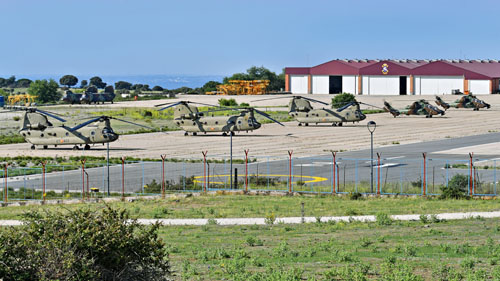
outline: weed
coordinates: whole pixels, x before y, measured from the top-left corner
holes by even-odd
[[[387,226],[392,224],[393,222],[393,220],[385,213],[378,213],[376,216],[376,223],[381,226]]]
[[[276,217],[274,213],[272,213],[268,215],[265,218],[265,223],[268,225],[273,225],[275,223],[276,219]]]
[[[421,214],[419,217],[420,221],[424,224],[427,224],[429,221],[428,216],[424,214]]]
[[[217,225],[219,224],[216,219],[212,218],[209,218],[207,221],[207,225]]]
[[[470,257],[467,257],[463,259],[460,264],[462,268],[466,269],[465,270],[469,269],[473,269],[475,266],[477,262],[476,260]]]

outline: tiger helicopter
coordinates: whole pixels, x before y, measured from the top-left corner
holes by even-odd
[[[398,110],[391,106],[390,102],[384,101],[384,111],[388,112],[394,116],[394,118],[402,114],[407,115],[424,115],[428,118],[432,118],[432,116],[439,114],[443,116],[445,112],[437,107],[428,103],[425,99],[421,99],[414,102],[410,105],[406,106],[405,109]]]
[[[18,133],[23,136],[27,142],[32,144],[31,149],[35,149],[37,145],[47,149],[50,144],[56,147],[60,145],[73,145],[73,149],[78,150],[82,145],[84,150],[90,150],[90,144],[101,144],[112,142],[117,140],[119,135],[114,132],[109,121],[113,119],[123,122],[150,129],[150,127],[109,116],[100,116],[81,123],[73,127],[69,127],[63,124],[67,121],[60,117],[56,113],[47,111],[32,107],[3,107],[11,111],[25,111],[22,121],[22,125]],[[63,123],[62,125],[55,126],[49,121],[48,117],[53,118]]]
[[[320,123],[330,123],[334,126],[342,126],[344,123],[351,122],[355,123],[366,119],[366,115],[360,110],[360,104],[365,104],[360,102],[355,101],[347,103],[343,106],[337,109],[323,108],[314,108],[311,106],[311,102],[318,103],[325,105],[330,105],[327,103],[306,97],[298,96],[292,96],[290,97],[281,97],[256,100],[254,101],[257,102],[267,100],[287,98],[291,99],[288,107],[289,111],[289,115],[293,117],[299,124],[301,127],[303,123],[306,127],[311,123],[319,124]],[[366,104],[367,105],[371,106],[373,105]]]
[[[450,107],[457,108],[473,108],[474,111],[479,111],[480,108],[485,108],[489,109],[491,106],[487,103],[482,100],[479,99],[475,96],[471,94],[467,95],[463,95],[460,99],[455,101],[451,103],[447,103],[442,99],[438,96],[436,96],[436,104],[442,107],[446,110],[450,108]]]
[[[255,117],[255,113],[283,126],[283,124],[274,119],[264,112],[250,107],[246,108],[230,108],[218,107],[213,105],[186,101],[179,101],[181,102],[158,104],[156,107],[166,106],[158,110],[162,111],[174,106],[174,120],[176,125],[180,127],[185,131],[184,135],[186,136],[190,133],[195,136],[199,133],[209,133],[222,132],[223,137],[229,134],[233,135],[237,132],[243,131],[247,132],[259,129],[261,125]],[[236,114],[223,116],[214,116],[214,113],[218,111],[229,111],[240,111]],[[197,107],[189,104],[199,104],[214,107],[214,109],[205,111],[199,111]]]

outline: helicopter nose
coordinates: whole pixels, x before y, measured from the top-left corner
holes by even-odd
[[[358,112],[359,114],[360,120],[362,120],[366,119],[366,115],[364,114],[360,111]]]
[[[261,124],[257,122],[254,124],[255,129],[257,129],[261,127]]]

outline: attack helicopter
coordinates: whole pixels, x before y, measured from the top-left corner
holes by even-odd
[[[306,127],[311,123],[319,124],[320,123],[330,123],[334,126],[341,126],[347,122],[358,122],[366,119],[366,115],[360,110],[360,104],[365,104],[360,102],[355,101],[347,103],[343,106],[337,109],[331,109],[327,108],[315,109],[311,106],[311,102],[318,103],[325,105],[330,105],[327,103],[306,97],[298,96],[293,96],[289,97],[281,97],[257,100],[255,102],[274,99],[291,98],[288,108],[289,108],[289,115],[299,122],[300,127],[303,123]],[[366,104],[367,105],[371,106],[373,105]]]
[[[22,125],[18,133],[23,136],[27,142],[32,144],[31,149],[35,149],[37,145],[47,149],[50,144],[56,147],[60,145],[73,145],[73,150],[78,150],[84,144],[83,150],[90,150],[90,144],[101,144],[112,142],[117,140],[119,135],[114,132],[109,121],[113,119],[149,129],[150,127],[113,117],[107,116],[100,116],[89,120],[72,127],[69,127],[64,124],[67,121],[57,115],[59,114],[43,110],[33,107],[25,107],[14,106],[3,108],[12,111],[25,111],[22,121]],[[48,120],[48,116],[64,123],[61,125],[55,126]]]
[[[229,134],[233,135],[237,132],[242,131],[251,131],[259,129],[262,125],[255,119],[255,114],[258,114],[284,127],[284,125],[271,117],[266,113],[250,107],[246,108],[230,108],[218,107],[213,105],[186,101],[179,101],[181,102],[167,103],[155,105],[157,107],[165,106],[158,110],[161,111],[165,110],[171,107],[174,107],[174,120],[177,126],[181,127],[185,131],[184,135],[187,136],[190,132],[194,137],[198,133],[207,133],[222,132],[223,137]],[[239,111],[239,114],[223,116],[214,116],[214,113],[218,111]],[[214,109],[200,112],[197,107],[189,104],[196,104],[214,107]]]
[[[384,101],[384,111],[391,113],[395,118],[401,114],[408,115],[424,115],[428,118],[432,118],[432,116],[440,114],[444,116],[445,112],[437,107],[430,104],[424,99],[419,100],[414,102],[410,105],[405,107],[405,109],[399,110],[394,108],[386,101]]]
[[[473,108],[474,111],[479,111],[480,108],[485,108],[489,109],[491,106],[487,103],[482,100],[479,99],[475,96],[471,94],[467,95],[464,95],[458,100],[452,103],[447,103],[438,96],[436,96],[436,104],[442,107],[446,110],[450,108],[450,107],[457,108]]]

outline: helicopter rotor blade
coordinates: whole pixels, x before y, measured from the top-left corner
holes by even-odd
[[[357,104],[354,102],[350,102],[341,107],[337,109],[337,112],[341,112],[351,106]]]
[[[129,121],[114,117],[109,117],[110,119],[114,119],[119,121],[127,123],[141,127],[152,130],[156,130],[154,128],[140,124]]]
[[[72,128],[70,128],[70,132],[73,132],[77,130],[90,124],[99,120],[104,117],[106,116],[99,116],[99,117],[91,119],[85,122],[79,124]]]
[[[357,103],[372,107],[380,109],[384,109],[382,108],[381,107],[370,104],[368,104],[363,102],[359,102]]]
[[[45,111],[38,109],[35,110],[43,114],[53,118],[62,122],[66,122],[66,120],[59,117],[56,115],[60,115],[59,114],[51,112]]]
[[[294,96],[291,96],[287,97],[278,97],[268,98],[255,100],[252,102],[257,102],[269,100],[282,99],[286,98],[288,99],[296,97]]]
[[[300,97],[302,98],[309,101],[319,103],[325,105],[329,105],[329,104],[322,101],[317,100],[305,97]]]
[[[282,123],[274,119],[266,113],[256,109],[253,109],[255,112],[274,122],[280,124],[278,125],[285,126]]]
[[[157,111],[162,111],[171,107],[177,106],[178,105],[183,103],[181,102],[175,102],[177,103],[173,103],[168,105],[167,106],[160,109]],[[162,106],[160,105],[154,105],[157,106]]]

